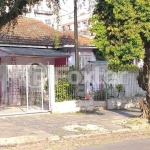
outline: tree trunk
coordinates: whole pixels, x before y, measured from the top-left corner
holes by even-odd
[[[148,48],[146,45],[145,50],[145,55],[143,68],[139,71],[138,81],[139,85],[142,89],[146,91],[146,101],[143,100],[139,102],[140,108],[142,112],[141,117],[144,118],[150,119],[150,51],[149,49],[150,45],[148,45]]]

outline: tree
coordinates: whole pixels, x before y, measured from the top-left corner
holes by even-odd
[[[43,0],[0,0],[0,28],[4,25],[13,20],[14,23],[16,23],[15,18],[16,18],[20,15],[21,15],[26,12],[26,9],[25,9],[28,4],[30,6],[36,3],[38,3]],[[52,8],[55,13],[57,14],[57,12],[59,8],[59,0],[47,0],[47,5]]]
[[[111,69],[116,70],[120,70],[134,67],[133,64],[133,60],[143,58],[144,54],[143,52],[144,48],[144,44],[149,41],[150,37],[149,31],[150,27],[149,21],[150,17],[150,3],[146,0],[140,0],[142,1],[136,0],[97,0],[97,4],[94,13],[93,17],[91,18],[92,24],[91,32],[94,32],[96,35],[94,41],[93,40],[94,43],[104,55],[107,60],[109,60],[109,65]]]
[[[14,20],[14,24],[16,22],[15,19],[16,18],[20,15],[21,15],[26,12],[26,6],[31,6],[37,3],[39,4],[39,3],[44,0],[0,0],[0,28],[7,23],[13,20]],[[61,9],[60,4],[62,1],[65,5],[66,2],[70,0],[46,0],[46,3],[48,7],[52,10],[54,14],[56,14],[58,18],[57,18],[59,22],[59,10]],[[94,6],[95,2],[95,0],[77,0],[78,5],[78,9],[81,9],[84,5],[85,7],[85,3],[87,3],[89,11],[90,10],[92,10]],[[75,0],[72,0],[72,4],[73,2]]]
[[[148,104],[148,108],[150,111],[150,56],[149,49],[150,45],[147,44],[150,42],[150,2],[147,0],[97,0],[97,4],[93,15],[91,19],[92,24],[91,31],[95,33],[95,38],[93,42],[99,49],[104,55],[107,60],[109,60],[109,67],[115,71],[133,68],[133,60],[138,60],[145,57],[145,63],[139,77],[138,77],[140,85],[143,89],[147,91],[147,95],[146,97]],[[149,110],[146,117],[149,118]]]

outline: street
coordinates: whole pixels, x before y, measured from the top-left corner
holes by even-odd
[[[122,142],[109,144],[96,146],[89,146],[82,148],[76,149],[79,150],[149,150],[150,148],[150,138],[146,138],[148,139],[133,140],[124,141]]]

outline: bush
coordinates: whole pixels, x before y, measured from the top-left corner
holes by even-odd
[[[118,91],[119,93],[122,89],[123,91],[123,85],[122,84],[118,84],[117,83],[116,88]]]
[[[75,89],[74,86],[70,84],[66,78],[62,78],[58,79],[58,80],[55,86],[55,91],[56,95],[55,96],[56,102],[67,101],[67,100],[71,100],[75,98],[74,94],[75,92],[74,93]]]
[[[106,100],[106,90],[98,90],[100,91],[96,91],[94,94],[94,100],[97,101],[102,101]]]

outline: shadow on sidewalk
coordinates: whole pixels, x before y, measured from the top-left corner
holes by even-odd
[[[106,114],[105,113],[98,111],[79,111],[81,112],[77,112],[85,115],[98,115],[102,116]]]
[[[122,110],[107,110],[110,112],[116,113],[123,116],[130,118],[138,117],[141,113],[140,109],[136,109],[128,110],[124,109]]]

